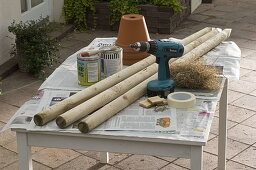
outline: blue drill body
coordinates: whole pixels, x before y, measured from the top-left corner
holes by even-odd
[[[181,44],[173,41],[167,40],[153,40],[155,41],[142,42],[138,42],[134,44],[130,45],[130,47],[135,49],[137,51],[146,52],[156,56],[156,62],[159,64],[158,69],[158,79],[156,80],[150,81],[147,86],[147,91],[148,96],[153,96],[158,95],[166,98],[169,93],[174,91],[175,84],[174,80],[171,80],[170,77],[169,60],[172,58],[176,58],[182,56],[184,52],[184,46]]]

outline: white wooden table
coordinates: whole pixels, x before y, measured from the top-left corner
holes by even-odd
[[[36,132],[14,129],[16,132],[19,157],[19,164],[20,170],[32,170],[31,146],[45,147],[62,148],[97,151],[101,152],[100,162],[107,163],[109,159],[108,156],[108,152],[139,154],[151,155],[166,156],[187,158],[191,158],[191,170],[203,170],[203,146],[208,142],[202,142],[187,140],[175,140],[167,138],[141,137],[131,135],[127,136],[119,135],[111,135],[111,131],[106,134],[85,134],[77,133],[55,132]],[[224,86],[221,92],[221,96],[219,104],[219,130],[218,153],[218,170],[226,170],[226,150],[227,128],[227,90],[228,82],[225,78]]]

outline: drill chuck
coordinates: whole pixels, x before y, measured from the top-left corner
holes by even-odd
[[[150,46],[149,42],[137,42],[135,43],[130,45],[130,47],[134,49],[135,51],[144,52],[148,52],[150,50]]]

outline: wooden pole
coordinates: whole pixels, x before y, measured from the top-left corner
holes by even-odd
[[[207,27],[203,29],[198,31],[198,32],[195,33],[181,40],[181,42],[184,46],[192,42],[193,41],[194,41],[205,34],[211,31],[212,29],[211,27]]]
[[[185,46],[184,53],[183,55],[187,54],[189,52],[201,44],[208,40],[216,35],[220,32],[221,32],[221,29],[213,28],[212,31],[211,31],[207,33],[195,40]]]
[[[220,32],[215,36],[209,39],[200,45],[198,46],[188,53],[179,58],[170,64],[174,64],[183,62],[189,60],[193,61],[199,58],[217,46],[223,41],[227,39],[230,35],[231,33],[231,29],[226,29]]]
[[[95,112],[84,119],[78,124],[78,127],[81,132],[86,133],[90,131],[98,126],[128,106],[144,95],[146,94],[147,84],[148,82],[157,78],[157,74],[154,74],[154,75],[147,79],[130,90],[124,94],[114,100]]]
[[[95,96],[81,104],[73,108],[68,111],[57,117],[56,122],[57,124],[60,128],[64,128],[68,126],[74,122],[84,117],[103,106],[120,96],[146,79],[148,78],[157,72],[158,65],[155,63],[145,69],[135,74],[121,82],[115,85],[101,93]]]
[[[141,70],[146,68],[146,67],[155,63],[155,56],[152,55],[130,66],[111,76],[93,85],[88,87],[81,91],[48,108],[38,113],[34,116],[34,121],[36,125],[41,126],[56,118],[58,116],[76,106],[84,102],[94,96],[111,87],[127,78]]]

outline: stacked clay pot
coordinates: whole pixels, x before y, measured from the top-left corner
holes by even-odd
[[[138,52],[129,47],[129,45],[139,41],[149,41],[150,39],[144,16],[137,14],[130,14],[126,15],[123,15],[120,22],[117,40],[116,41],[116,45],[122,48],[123,48],[123,64],[126,65],[131,65],[149,56],[149,54],[144,52]]]

